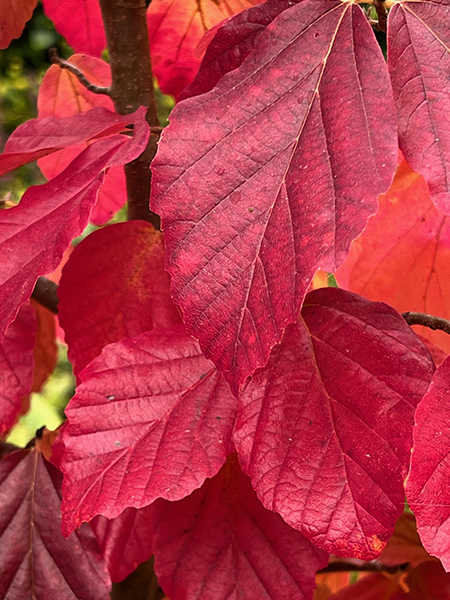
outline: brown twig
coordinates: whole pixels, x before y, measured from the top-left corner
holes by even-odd
[[[391,574],[396,574],[399,570],[403,570],[408,566],[409,562],[391,566],[386,565],[377,560],[369,561],[364,561],[357,559],[348,559],[346,560],[330,562],[328,566],[318,571],[318,574],[338,572],[385,572]]]
[[[373,0],[373,4],[376,10],[378,18],[378,31],[386,32],[387,15],[387,11],[384,2],[381,0]]]
[[[446,319],[441,318],[427,314],[418,312],[403,312],[402,315],[406,322],[410,325],[420,325],[429,328],[433,330],[441,330],[450,335],[450,321]]]
[[[111,97],[117,112],[124,115],[134,112],[140,106],[147,107],[147,120],[154,134],[160,125],[158,118],[153,83],[153,75],[151,63],[146,15],[146,5],[144,0],[100,0],[100,4],[109,52],[112,78],[111,89]],[[151,222],[155,228],[160,229],[160,217],[149,210],[151,178],[150,164],[156,153],[158,135],[151,135],[146,151],[138,158],[125,166],[128,203],[128,220],[140,219]]]
[[[31,298],[46,308],[54,314],[58,314],[58,306],[59,300],[57,293],[58,285],[45,277],[39,277],[35,285]]]
[[[67,70],[74,75],[85,88],[89,91],[96,94],[110,95],[111,91],[109,87],[102,87],[92,83],[85,76],[80,69],[79,69],[74,65],[62,59],[58,56],[56,47],[49,50],[49,55],[51,63],[59,66],[59,67]]]

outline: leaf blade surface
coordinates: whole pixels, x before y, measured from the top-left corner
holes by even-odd
[[[236,600],[240,598],[258,598],[311,600],[313,595],[315,571],[327,563],[327,555],[286,524],[278,515],[264,509],[256,497],[249,480],[240,470],[236,457],[232,455],[219,473],[188,497],[174,504],[160,499],[153,506],[155,570],[166,593],[174,600],[189,598],[201,598],[205,600]]]
[[[255,49],[239,68],[226,75],[210,93],[181,102],[171,115],[171,126],[164,132],[153,170],[152,209],[162,216],[167,253],[166,267],[172,275],[172,296],[182,309],[189,331],[199,339],[205,355],[216,363],[234,390],[258,367],[266,363],[271,347],[280,340],[285,325],[296,320],[300,305],[312,276],[320,265],[332,270],[345,259],[351,239],[361,231],[369,215],[376,210],[376,196],[389,186],[397,158],[395,127],[391,109],[391,91],[381,54],[372,34],[361,9],[340,3],[304,1],[283,12],[261,35]],[[381,74],[376,77],[381,94],[372,95],[373,80],[364,66],[367,62],[380,64]],[[361,168],[375,176],[359,186]],[[346,110],[338,110],[336,98],[342,96]],[[367,169],[361,166],[367,157]],[[368,152],[360,152],[361,144]]]
[[[435,2],[395,2],[388,17],[388,63],[397,109],[400,147],[406,159],[413,169],[423,175],[429,185],[432,198],[437,208],[445,214],[450,215],[450,171],[448,166],[450,157],[450,135],[447,116],[450,99],[450,83],[447,75],[450,69],[450,35],[447,25],[450,15],[450,6],[447,0],[439,0]]]
[[[77,374],[110,343],[117,342],[122,338],[133,337],[155,328],[165,328],[182,323],[181,318],[170,297],[170,280],[164,269],[164,248],[162,234],[146,223],[135,221],[112,225],[91,234],[77,246],[64,269],[58,290],[60,323],[65,331],[65,339],[69,346],[69,357]]]
[[[225,381],[209,361],[202,355],[197,343],[180,326],[172,329],[151,331],[108,346],[80,375],[82,382],[66,410],[70,423],[64,434],[65,452],[61,467],[65,475],[63,512],[64,518],[63,532],[69,533],[83,521],[100,513],[112,519],[128,507],[143,508],[159,497],[176,500],[187,495],[220,469],[228,453],[236,412],[236,402]]]
[[[403,510],[404,497],[403,482],[408,470],[414,410],[426,390],[434,369],[430,354],[398,314],[387,305],[371,303],[360,297],[336,288],[326,288],[310,293],[306,298],[298,324],[289,326],[281,344],[274,348],[267,367],[257,372],[239,395],[240,405],[234,440],[243,469],[251,477],[253,486],[264,506],[280,513],[283,519],[321,547],[337,555],[371,559],[377,556],[392,533],[396,521]]]
[[[0,487],[3,500],[0,527],[0,568],[2,575],[0,579],[0,595],[6,600],[22,600],[26,598],[43,599],[57,597],[63,600],[109,600],[110,580],[100,556],[93,533],[86,526],[66,540],[62,536],[60,527],[61,473],[50,463],[46,461],[37,449],[24,449],[7,455],[0,460]]]

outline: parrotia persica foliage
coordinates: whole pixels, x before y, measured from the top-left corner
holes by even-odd
[[[161,217],[162,232],[143,220],[106,224],[128,199],[124,166],[145,152],[151,135],[144,106],[125,116],[116,112],[111,97],[88,90],[74,72],[53,64],[44,76],[38,97],[38,117],[16,128],[0,156],[0,175],[36,159],[48,183],[28,188],[18,205],[0,210],[0,430],[3,441],[28,404],[29,393],[39,390],[55,366],[55,316],[30,299],[37,279],[65,264],[58,289],[59,317],[78,384],[59,435],[40,432],[25,450],[0,441],[0,598],[11,599],[108,599],[111,587],[154,554],[156,575],[169,600],[313,600],[316,572],[339,558],[378,559],[388,571],[372,574],[350,587],[320,575],[316,599],[450,599],[450,398],[450,344],[445,334],[422,329],[420,338],[397,311],[421,311],[445,318],[450,314],[450,0],[377,2],[375,7],[334,0],[153,0],[143,16],[148,28],[154,74],[161,90],[178,100],[152,163],[151,209]],[[75,52],[67,61],[97,87],[111,86],[111,68],[101,57],[107,45],[99,1],[43,0],[44,11]],[[0,47],[19,36],[36,3],[0,0]],[[373,32],[387,14],[387,58]],[[102,227],[70,247],[89,223]],[[329,286],[318,270],[335,273],[339,288]],[[415,516],[404,512],[405,494]]]

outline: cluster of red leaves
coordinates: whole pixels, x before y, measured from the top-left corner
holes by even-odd
[[[450,311],[445,275],[450,242],[446,220],[450,204],[447,168],[450,146],[446,115],[449,103],[450,2],[397,2],[389,14],[387,67],[365,14],[358,5],[334,0],[201,0],[152,0],[148,13],[153,63],[161,88],[184,100],[176,106],[153,165],[153,209],[162,216],[164,236],[144,222],[119,223],[96,231],[76,246],[64,269],[59,289],[59,315],[79,386],[66,411],[68,422],[51,448],[45,439],[22,451],[0,446],[0,496],[4,499],[0,520],[0,592],[4,598],[45,597],[107,598],[111,579],[118,582],[153,553],[156,573],[170,599],[312,598],[316,571],[327,564],[328,554],[370,560],[380,555],[385,564],[409,563],[391,578],[377,572],[333,596],[337,599],[421,597],[415,590],[433,583],[449,598],[448,577],[413,538],[398,552],[385,547],[404,508],[404,482],[424,546],[450,569],[449,520],[449,358],[436,371],[429,350],[395,310],[425,310],[445,317]],[[127,117],[114,113],[110,99],[87,92],[70,72],[51,66],[39,93],[39,118],[16,129],[0,158],[0,175],[36,159],[49,183],[28,190],[17,207],[0,212],[0,248],[8,260],[1,265],[0,430],[5,436],[26,404],[26,395],[40,387],[54,365],[53,320],[27,305],[36,278],[57,268],[68,246],[90,221],[101,226],[125,201],[123,166],[141,154],[150,136],[144,108]],[[98,2],[44,2],[44,10],[78,53],[70,59],[94,84],[110,85],[109,66],[99,58],[105,42]],[[23,3],[13,28],[7,0],[1,0],[0,44],[19,34],[35,2]],[[319,267],[336,272],[343,289],[308,290]],[[399,146],[412,169],[403,161],[396,173]],[[447,352],[450,344],[436,336],[433,340]]]

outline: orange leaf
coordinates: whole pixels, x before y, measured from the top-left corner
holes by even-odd
[[[384,301],[400,311],[418,311],[446,318],[450,318],[450,280],[448,276],[448,266],[450,258],[450,225],[448,218],[433,206],[425,180],[410,168],[406,162],[402,161],[390,189],[379,198],[379,209],[376,215],[370,218],[364,233],[353,242],[349,256],[336,275],[339,285],[375,301]],[[450,337],[442,332],[436,332],[422,327],[416,330],[448,353],[450,352]]]
[[[225,19],[255,4],[259,4],[261,0],[153,0],[147,11],[151,53],[154,72],[163,91],[176,97],[193,79],[199,67],[202,57],[202,52],[197,46],[200,40],[207,31]]]

